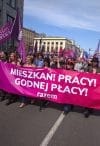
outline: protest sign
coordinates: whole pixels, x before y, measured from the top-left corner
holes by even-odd
[[[100,109],[100,75],[89,73],[82,73],[73,71],[69,71],[60,69],[40,68],[42,69],[32,68],[22,67],[14,65],[7,63],[0,62],[0,89],[2,89],[10,93],[21,95],[28,97],[40,99],[47,100],[58,103],[62,103],[63,104],[67,103],[80,106],[93,108]]]

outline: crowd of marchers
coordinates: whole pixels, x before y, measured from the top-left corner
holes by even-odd
[[[78,57],[79,58],[64,57],[60,55],[53,55],[55,54],[48,55],[41,53],[27,54],[25,62],[23,62],[18,53],[13,52],[9,53],[1,51],[0,54],[0,61],[9,63],[14,64],[20,66],[26,67],[39,68],[49,68],[58,69],[56,68],[62,69],[74,71],[83,72],[90,72],[94,74],[96,74],[100,73],[100,66],[99,68],[100,63],[97,57],[93,57],[92,59],[86,59]],[[25,105],[29,104],[33,104],[35,101],[35,99],[32,99],[28,97],[24,96],[20,96],[11,94],[6,92],[2,90],[0,90],[0,101],[6,100],[6,105],[9,105],[17,101],[21,102],[20,103],[19,108],[21,108],[25,107]],[[66,104],[64,104],[64,114],[66,114],[73,109],[74,105]],[[93,109],[88,108],[84,108],[84,116],[87,117],[93,112]],[[43,108],[48,107],[46,106],[50,103],[49,102],[45,100],[46,101],[41,101],[39,110],[42,111]]]

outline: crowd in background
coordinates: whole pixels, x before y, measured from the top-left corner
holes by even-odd
[[[83,72],[100,73],[99,61],[98,58],[94,57],[92,59],[88,59],[80,58],[81,57],[75,58],[65,57],[65,58],[61,55],[47,54],[39,53],[30,54],[30,52],[26,57],[26,61],[23,63],[18,53],[13,52],[9,54],[6,54],[8,53],[2,51],[1,53],[0,51],[0,61],[1,61],[26,67],[41,68],[51,68],[58,69],[56,68],[62,69],[74,71]],[[25,106],[26,104],[30,103],[34,103],[35,101],[35,100],[28,98],[24,96],[22,96],[19,98],[18,95],[13,95],[6,92],[0,90],[0,101],[2,101],[6,99],[6,105],[8,105],[12,103],[18,101],[16,100],[20,99],[21,104],[18,106],[21,108]],[[69,112],[72,109],[73,105],[65,104],[64,107],[64,112],[65,114]],[[92,111],[92,109],[86,108],[85,107],[84,114],[87,118]],[[41,101],[40,109],[41,111],[43,107],[47,106],[49,102],[47,101]]]

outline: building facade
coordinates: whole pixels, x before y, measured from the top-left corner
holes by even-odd
[[[23,24],[23,12],[24,0],[0,0],[0,26],[2,26],[8,22],[9,21],[13,21],[15,18],[17,10],[18,7],[19,11],[21,19],[21,23]],[[4,47],[3,48],[9,49],[10,46],[13,46],[14,48],[14,41],[11,40],[1,46],[0,47],[0,48]]]
[[[35,38],[34,39],[34,47],[37,41],[37,47],[39,52],[39,49],[41,49],[43,45],[44,49],[45,47],[45,51],[50,52],[54,51],[53,50],[57,52],[59,52],[61,48],[62,49],[66,49],[64,48],[70,49],[70,48],[72,45],[72,41],[68,39],[61,37],[42,37],[44,38],[41,37],[37,38],[39,37]]]
[[[26,50],[27,50],[28,53],[29,49],[34,47],[34,37],[38,36],[38,32],[37,34],[36,32],[26,28],[23,28],[23,36]]]

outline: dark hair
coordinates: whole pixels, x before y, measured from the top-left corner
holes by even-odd
[[[44,61],[45,62],[47,62],[49,67],[50,67],[50,59],[49,58],[45,58]]]
[[[96,63],[98,63],[94,66],[98,68],[99,66],[99,62],[98,58],[94,57],[91,62],[92,62],[92,66],[93,66],[93,62]]]
[[[97,57],[94,57],[91,62],[95,62],[99,63],[99,61]]]

